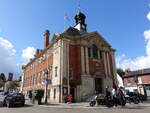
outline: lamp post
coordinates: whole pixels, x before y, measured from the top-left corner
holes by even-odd
[[[69,78],[70,72],[69,74],[70,70],[69,67],[70,69],[69,64],[69,44],[66,46],[68,46],[67,49],[68,54],[68,58],[66,59],[68,59],[67,64],[68,71],[67,76],[68,74],[67,78],[68,76],[68,96],[70,93],[70,76]]]
[[[45,98],[45,104],[47,104],[47,94],[48,82],[48,70],[46,70],[45,73],[45,84],[46,86],[45,95],[46,93]]]

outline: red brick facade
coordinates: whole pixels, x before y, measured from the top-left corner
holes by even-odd
[[[130,85],[133,86],[131,85],[142,84],[150,84],[150,70],[149,72],[150,69],[142,69],[144,70],[132,71],[127,73],[125,77],[124,75],[123,82],[124,80],[124,85],[126,86]]]
[[[96,91],[98,91],[102,93],[106,93],[104,92],[106,86],[112,87],[114,83],[114,78],[113,80],[115,70],[114,72],[115,67],[113,63],[113,57],[115,57],[110,54],[116,52],[106,44],[106,46],[108,46],[107,50],[101,50],[101,46],[98,44],[102,42],[96,43],[96,42],[101,41],[103,41],[100,36],[96,33],[92,33],[89,35],[95,35],[91,37],[97,37],[95,38],[90,38],[91,42],[86,41],[86,36],[82,37],[83,41],[86,45],[82,44],[82,42],[78,41],[81,39],[79,38],[75,39],[75,38],[68,37],[64,35],[57,35],[52,41],[49,45],[45,46],[46,47],[42,50],[38,50],[34,58],[24,67],[23,90],[21,90],[27,94],[29,90],[35,91],[33,90],[41,89],[45,91],[46,93],[46,89],[45,80],[51,80],[51,83],[48,84],[49,96],[50,101],[55,102],[62,102],[62,97],[70,92],[74,97],[74,99],[76,99],[79,101],[83,100],[94,93]],[[48,75],[46,74],[48,71]],[[97,41],[93,42],[95,40]],[[91,43],[90,47],[89,45]]]
[[[141,76],[141,79],[142,83],[146,83],[144,84],[149,83],[150,83],[150,73],[149,75],[145,75]]]
[[[69,44],[69,64],[70,70],[69,75],[70,73],[70,79],[72,83],[72,85],[76,85],[74,86],[79,85],[81,84],[81,75],[80,77],[81,73],[81,47],[77,45],[75,45]]]
[[[43,71],[52,66],[53,64],[53,56],[49,56],[48,58],[43,60],[42,62],[35,66],[27,66],[29,67],[26,67],[30,69],[26,69],[29,71],[25,71],[24,74],[24,85],[23,83],[24,89],[35,89],[44,88],[45,86],[45,85],[41,83],[44,81],[44,75]],[[51,79],[52,72],[53,71],[49,72],[48,77],[48,79],[52,80]]]
[[[92,73],[96,72],[96,71],[104,73],[105,72],[104,61],[105,60],[100,59],[102,60],[98,60],[91,58],[89,58],[89,72]],[[97,68],[98,66],[98,70]],[[97,66],[96,67],[96,65],[97,65]]]

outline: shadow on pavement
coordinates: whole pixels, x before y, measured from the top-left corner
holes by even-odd
[[[26,105],[22,106],[17,105],[10,108],[24,108],[29,107],[33,107],[35,105],[29,105],[25,104]],[[0,109],[2,107],[8,107],[6,106],[0,105]]]
[[[22,107],[33,107],[35,105],[30,105],[26,104]]]
[[[147,107],[141,106],[135,107],[131,106],[133,107],[122,107],[119,109],[145,109]]]
[[[43,105],[54,106],[59,106],[61,104],[56,104],[52,103],[54,104],[41,104],[39,105]]]

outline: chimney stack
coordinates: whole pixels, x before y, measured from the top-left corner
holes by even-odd
[[[36,51],[36,55],[38,55],[40,53],[40,49],[37,49]]]
[[[49,34],[50,36],[49,30],[46,30],[44,33],[44,50],[49,44]]]

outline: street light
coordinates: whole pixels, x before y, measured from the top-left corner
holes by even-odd
[[[48,70],[46,70],[45,73],[45,84],[46,86],[45,95],[46,93],[45,98],[45,104],[47,104],[47,94],[48,82]]]

